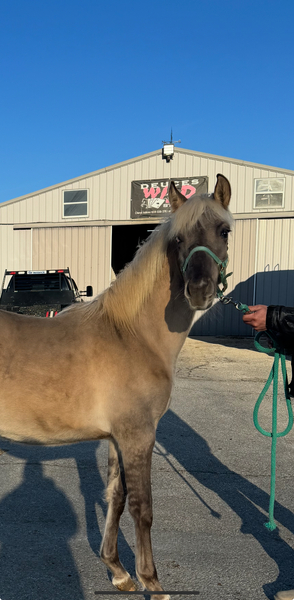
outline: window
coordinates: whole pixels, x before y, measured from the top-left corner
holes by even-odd
[[[88,216],[88,190],[69,190],[63,192],[63,217],[73,217]]]
[[[284,198],[285,178],[266,178],[264,179],[255,179],[254,202],[254,208],[267,208],[284,207]]]

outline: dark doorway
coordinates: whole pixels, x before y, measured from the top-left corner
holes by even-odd
[[[151,223],[146,224],[134,225],[117,225],[112,227],[112,268],[116,276],[123,268],[124,266],[132,260],[139,245],[148,238],[151,232],[156,228],[157,224]]]

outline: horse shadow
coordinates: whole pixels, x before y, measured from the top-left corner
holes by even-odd
[[[61,597],[65,600],[84,600],[85,598],[80,577],[70,545],[70,541],[80,530],[79,519],[73,504],[51,477],[45,475],[43,466],[53,460],[74,459],[77,467],[80,490],[84,499],[86,532],[89,545],[94,554],[99,558],[103,531],[98,522],[96,509],[98,506],[106,518],[107,505],[104,499],[105,484],[97,464],[97,451],[101,442],[87,442],[64,446],[47,447],[43,446],[28,446],[1,439],[1,448],[16,458],[21,459],[20,471],[24,462],[22,482],[1,499],[0,504],[0,592],[1,598],[29,600],[51,600],[55,597]],[[118,541],[124,564],[133,577],[135,573],[134,555],[121,530]]]
[[[255,538],[263,549],[273,561],[275,561],[279,570],[279,575],[275,582],[265,583],[263,587],[265,595],[270,598],[281,589],[293,588],[293,578],[294,550],[280,537],[278,529],[270,533],[264,526],[265,516],[263,511],[268,512],[269,502],[269,495],[257,486],[239,474],[231,470],[217,458],[211,452],[207,442],[176,414],[172,410],[168,410],[159,423],[157,433],[157,441],[164,450],[165,456],[172,455],[181,465],[190,474],[201,484],[216,493],[239,517],[242,523],[240,531],[244,534],[249,534]],[[275,506],[275,518],[290,531],[294,534],[294,514],[276,501]],[[219,514],[211,509],[211,515],[220,518]],[[197,497],[203,502],[202,498],[193,490]],[[184,440],[183,444],[179,443],[180,438]]]
[[[2,440],[1,448],[25,462],[22,483],[0,501],[0,539],[1,549],[0,594],[12,600],[40,600],[50,600],[54,597],[61,597],[65,600],[85,600],[78,571],[70,547],[70,540],[78,531],[78,522],[73,505],[51,478],[45,476],[42,464],[52,460],[72,458],[76,461],[79,478],[80,489],[85,501],[85,513],[88,543],[94,553],[98,558],[102,536],[96,514],[97,504],[106,516],[106,506],[103,495],[105,486],[97,461],[97,451],[101,442],[89,442],[57,447],[27,446]],[[271,599],[278,590],[293,587],[293,578],[294,551],[279,535],[278,529],[270,534],[264,527],[264,512],[268,511],[269,495],[247,479],[230,469],[212,454],[206,441],[174,412],[169,409],[158,424],[157,441],[164,450],[165,457],[173,456],[179,464],[201,484],[218,495],[242,520],[241,532],[253,536],[270,558],[275,561],[280,571],[276,582],[265,583],[263,587],[266,596]],[[120,529],[119,536],[119,550],[124,565],[134,578],[135,573],[133,552]],[[294,534],[294,514],[276,501],[275,518]],[[219,517],[218,513],[211,511],[212,516]],[[179,438],[184,438],[184,444],[179,443]],[[195,494],[201,499],[194,489]]]
[[[259,272],[245,280],[238,283],[230,292],[225,294],[225,297],[232,297],[234,301],[252,305],[262,304],[267,305],[275,305],[294,306],[294,270],[266,271]],[[232,304],[225,305],[218,301],[209,309],[197,315],[198,319],[193,325],[190,332],[189,336],[221,336],[225,339],[218,339],[219,343],[227,344],[227,336],[246,337],[254,336],[254,330],[243,322],[242,317],[242,313],[235,308]]]

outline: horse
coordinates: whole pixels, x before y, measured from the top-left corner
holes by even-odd
[[[136,539],[136,575],[143,588],[153,593],[153,600],[169,600],[159,581],[153,559],[150,532],[152,523],[151,462],[157,425],[169,406],[177,358],[191,327],[195,311],[210,308],[215,297],[220,275],[219,263],[226,264],[228,248],[228,234],[232,225],[232,217],[228,207],[231,195],[230,182],[222,175],[218,175],[214,193],[209,196],[186,199],[172,181],[169,188],[170,214],[138,249],[133,260],[124,268],[110,287],[91,301],[75,305],[48,319],[0,311],[0,435],[18,442],[49,445],[65,444],[105,438],[109,440],[108,477],[106,496],[108,507],[104,533],[101,546],[101,558],[112,574],[112,583],[121,591],[136,591],[136,584],[120,562],[117,545],[119,522],[128,496],[128,507],[134,522]]]

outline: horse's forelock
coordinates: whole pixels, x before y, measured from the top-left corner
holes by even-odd
[[[197,223],[201,222],[204,216],[208,217],[212,222],[220,219],[227,223],[230,228],[233,226],[233,218],[229,210],[226,210],[211,197],[205,197],[200,197],[188,200],[176,211],[172,217],[168,237],[171,239],[178,236],[187,234],[192,229],[197,226]]]

